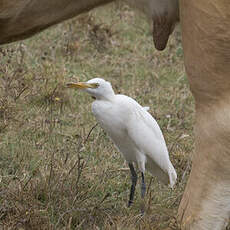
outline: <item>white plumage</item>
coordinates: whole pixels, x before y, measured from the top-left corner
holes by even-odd
[[[145,190],[144,175],[145,170],[149,171],[152,175],[157,177],[160,181],[173,187],[176,182],[177,176],[176,172],[169,158],[168,152],[164,138],[160,128],[155,120],[148,111],[148,107],[143,107],[133,99],[125,95],[115,94],[110,83],[100,78],[95,78],[88,81],[89,82],[72,83],[66,84],[70,88],[80,88],[84,90],[96,99],[92,104],[92,111],[97,120],[100,125],[106,132],[125,158],[129,165],[131,171],[133,186],[131,189],[129,205],[133,202],[133,195],[135,188],[137,177],[134,168],[132,167],[132,163],[136,163],[139,169],[142,173],[142,197],[144,197]]]

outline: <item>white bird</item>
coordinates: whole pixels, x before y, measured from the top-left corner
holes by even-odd
[[[133,163],[135,163],[141,172],[142,181],[141,186],[141,197],[144,198],[146,189],[144,178],[145,170],[149,171],[152,175],[157,177],[162,182],[165,184],[169,184],[171,188],[173,187],[176,182],[177,176],[176,172],[169,158],[168,152],[164,138],[160,128],[156,121],[150,114],[148,111],[149,107],[143,107],[133,99],[127,96],[119,94],[115,94],[110,83],[100,78],[95,78],[86,82],[72,83],[67,83],[67,88],[76,88],[84,90],[92,96],[95,100],[92,104],[92,111],[100,125],[106,132],[127,161],[131,172],[132,185],[130,191],[130,195],[128,205],[129,206],[133,203],[135,188],[137,181],[137,175],[134,168]]]

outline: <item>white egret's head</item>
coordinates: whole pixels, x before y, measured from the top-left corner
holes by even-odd
[[[103,80],[105,79],[99,78],[95,78],[85,82],[71,83],[67,83],[67,87],[70,88],[82,89],[97,99],[108,99],[113,96],[114,96],[114,92],[110,83],[110,82]]]

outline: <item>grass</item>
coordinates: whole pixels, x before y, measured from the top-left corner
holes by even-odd
[[[179,204],[190,169],[190,157],[193,150],[193,131],[194,103],[188,85],[184,70],[180,31],[179,27],[170,39],[167,49],[162,52],[157,52],[154,47],[148,25],[142,17],[125,5],[117,3],[100,8],[51,28],[27,40],[4,46],[0,48],[0,158],[0,226],[4,229],[147,229],[178,229],[175,218]],[[130,175],[123,157],[117,151],[103,130],[98,126],[91,112],[91,98],[82,92],[64,89],[67,81],[84,81],[99,76],[111,81],[115,91],[132,97],[144,106],[150,106],[150,112],[157,120],[164,134],[173,164],[178,172],[178,181],[174,191],[160,184],[146,172],[147,191],[145,216],[140,217],[140,187],[137,188],[134,206],[127,208],[130,183]]]

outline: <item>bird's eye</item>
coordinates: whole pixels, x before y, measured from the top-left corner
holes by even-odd
[[[99,83],[93,83],[94,88],[98,88],[99,87]]]

